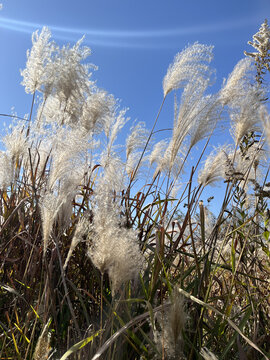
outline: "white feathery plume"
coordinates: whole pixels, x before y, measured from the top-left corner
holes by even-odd
[[[32,46],[31,51],[27,50],[27,59],[26,68],[20,73],[23,77],[22,85],[25,86],[26,93],[33,93],[37,90],[41,91],[42,87],[47,87],[46,83],[48,79],[47,72],[47,67],[51,60],[51,56],[55,48],[53,43],[50,42],[51,34],[47,27],[43,27],[39,35],[38,30],[32,34]]]
[[[241,186],[248,190],[249,186],[254,183],[254,181],[258,182],[262,177],[261,170],[259,164],[267,166],[267,159],[265,156],[264,151],[255,144],[248,149],[244,156],[241,151],[238,149],[235,155],[234,170],[236,174],[238,174],[241,181]],[[234,153],[230,153],[228,158],[232,159]]]
[[[261,26],[258,32],[254,35],[253,36],[253,41],[249,41],[248,44],[254,47],[257,51],[258,52],[244,52],[246,56],[249,56],[253,58],[258,64],[262,63],[266,69],[270,71],[269,59],[270,45],[270,29],[269,27],[266,18],[264,22]]]
[[[60,50],[51,66],[54,73],[54,82],[51,94],[56,100],[54,100],[58,109],[60,110],[61,114],[58,120],[58,123],[63,124],[75,124],[79,123],[85,98],[90,94],[93,84],[90,80],[91,73],[89,71],[90,65],[82,64],[81,63],[90,53],[90,49],[85,47],[83,48],[80,47],[81,41],[79,41],[73,48],[64,47]]]
[[[131,134],[127,137],[126,144],[126,170],[128,175],[131,175],[132,172],[135,168],[137,164],[141,154],[142,149],[143,149],[147,142],[149,132],[145,127],[145,123],[141,122],[140,121],[137,125],[131,128]],[[147,157],[148,156],[144,156],[141,163],[140,162],[140,167],[142,166],[143,162],[145,162]],[[138,170],[136,175],[138,176]]]
[[[59,181],[69,177],[72,175],[74,181],[77,173],[78,180],[77,184],[78,186],[81,180],[82,168],[84,164],[86,152],[88,145],[87,139],[81,129],[75,129],[61,128],[53,135],[53,145],[51,153],[51,165],[48,183],[49,189],[53,189],[57,183]]]
[[[54,96],[49,96],[44,103],[43,103],[38,107],[36,119],[40,124],[40,129],[42,124],[44,127],[45,125],[50,124],[59,124],[59,126],[61,122],[65,123],[67,114],[63,114],[61,107],[61,104],[58,98]]]
[[[113,296],[115,294],[122,284],[137,277],[142,265],[143,259],[137,240],[137,233],[133,229],[129,229],[119,225],[119,209],[112,206],[109,209],[107,205],[107,210],[99,208],[95,209],[93,225],[92,230],[89,234],[90,245],[88,253],[94,265],[99,269],[101,273],[107,272],[110,278],[112,285]]]
[[[58,197],[51,193],[45,193],[42,197],[40,203],[41,217],[42,221],[43,243],[43,254],[45,255],[49,242],[49,238],[51,234],[52,229],[59,210],[62,204],[62,198]]]
[[[74,93],[65,101],[61,100],[58,96],[55,96],[59,103],[58,108],[59,106],[60,113],[58,116],[58,123],[59,125],[63,125],[63,124],[71,126],[76,127],[79,125],[81,116],[83,103],[85,102],[84,96],[80,94],[75,95]]]
[[[232,72],[229,76],[223,87],[220,91],[219,96],[220,94],[220,100],[223,106],[228,105],[231,107],[239,107],[239,103],[241,103],[246,94],[247,88],[254,85],[255,76],[256,72],[256,68],[253,60],[248,58],[242,58],[237,64],[234,68]]]
[[[189,133],[192,126],[193,120],[189,117],[190,113],[194,108],[197,101],[202,95],[205,88],[201,89],[202,88],[196,86],[195,82],[190,82],[186,87],[182,95],[181,102],[177,116],[175,116],[175,120],[174,124],[172,137],[167,150],[167,154],[170,154],[169,164],[171,169],[172,168],[179,150],[184,141],[186,137]],[[196,96],[199,91],[198,98]]]
[[[69,250],[68,254],[65,261],[63,268],[65,270],[71,257],[73,252],[77,246],[83,239],[83,237],[87,235],[90,229],[90,225],[89,220],[85,217],[81,217],[83,218],[80,218],[76,227]]]
[[[239,149],[236,151],[231,149],[230,151],[224,152],[226,159],[224,166],[224,177],[226,181],[232,181],[237,182],[235,181],[243,182],[247,187],[247,180],[254,178],[253,176],[254,172],[252,168],[253,160],[257,161],[258,159],[257,152],[254,148],[250,148],[244,157],[243,152]]]
[[[128,176],[132,176],[134,169],[135,169],[138,162],[138,158],[139,158],[140,154],[139,152],[135,152],[130,154],[127,160],[126,161],[126,167],[125,165],[126,172]],[[142,175],[139,172],[140,169],[145,161],[146,161],[146,157],[144,156],[138,168],[136,173],[136,177],[132,179],[138,178],[139,175]]]
[[[125,118],[125,115],[127,111],[127,109],[121,109],[118,114],[112,114],[112,121],[105,125],[105,135],[107,136],[108,140],[107,150],[108,156],[112,150],[113,145],[116,140],[118,133],[126,123],[129,119],[130,118]],[[106,126],[107,124],[107,129],[106,130]]]
[[[2,140],[5,146],[7,152],[13,160],[14,161],[18,160],[21,156],[22,157],[28,153],[28,148],[30,147],[26,134],[25,127],[24,129],[25,124],[21,122],[20,122],[16,125],[11,126],[11,132],[4,136]]]
[[[256,88],[249,88],[246,92],[245,96],[239,105],[239,108],[234,110],[230,111],[231,122],[232,124],[230,132],[234,139],[235,144],[239,144],[240,141],[244,135],[251,131],[255,131],[259,129],[260,115],[261,111],[264,106],[260,100],[260,95]]]
[[[44,76],[45,80],[42,88],[44,93],[44,101],[39,110],[38,119],[45,118],[46,122],[55,122],[59,124],[75,124],[79,123],[83,106],[88,95],[92,93],[93,89],[95,88],[94,84],[90,79],[91,75],[90,68],[95,66],[81,63],[92,53],[88,47],[81,47],[82,38],[72,47],[68,45],[61,48],[54,46],[53,54],[48,62],[44,65]]]
[[[27,141],[26,145],[27,149],[27,154],[23,158],[23,167],[27,176],[33,171],[39,178],[42,174],[44,175],[45,168],[48,163],[49,157],[52,147],[53,137],[54,133],[53,129],[43,126],[38,122],[36,117],[31,123],[31,130],[27,137],[25,134]]]
[[[132,127],[131,130],[131,134],[127,137],[126,142],[126,158],[128,159],[130,154],[137,150],[142,148],[145,146],[149,133],[149,132],[145,127],[145,123],[140,121],[137,125]]]
[[[215,216],[210,210],[208,206],[204,206],[203,208],[204,212],[205,230],[206,239],[208,239],[210,237],[217,220]]]
[[[110,278],[112,285],[113,296],[123,283],[136,277],[141,269],[143,258],[137,240],[137,233],[135,230],[126,228],[122,218],[121,211],[122,210],[117,201],[117,193],[123,189],[123,167],[115,155],[108,157],[104,153],[102,161],[104,168],[104,174],[99,180],[95,193],[93,209],[94,218],[89,235],[89,249],[88,254],[95,266],[99,269],[101,273],[107,272]]]
[[[52,126],[59,125],[57,126],[62,126],[63,124],[75,127],[77,127],[81,117],[82,109],[82,102],[85,99],[79,99],[72,96],[66,102],[59,99],[59,97],[55,95],[50,95],[38,109],[37,116],[37,121],[42,125],[50,124]]]
[[[214,130],[218,121],[219,117],[220,109],[220,105],[217,98],[217,95],[208,95],[201,98],[198,102],[190,115],[191,119],[193,119],[193,123],[189,133],[190,137],[190,148],[194,147],[199,141],[209,136]]]
[[[203,348],[201,348],[200,355],[206,360],[218,360],[218,359],[210,350],[205,347]]]
[[[58,193],[58,197],[62,198],[62,203],[59,209],[57,214],[57,218],[61,227],[65,228],[70,222],[73,210],[72,209],[72,202],[76,195],[78,191],[78,187],[82,182],[85,171],[84,167],[80,168],[77,168],[70,172],[69,176],[65,176],[59,183],[58,190],[57,188]]]
[[[190,136],[190,141],[189,150],[201,139],[209,135],[215,126],[218,119],[218,113],[219,103],[216,96],[212,95],[204,96],[204,93],[209,84],[209,78],[195,78],[194,80],[186,85],[181,98],[181,103],[179,107],[178,113],[175,117],[172,139],[171,140],[168,149],[171,155],[170,160],[170,168],[172,168],[179,150],[183,147],[183,143],[189,134]]]
[[[50,94],[46,99],[39,107],[37,113],[37,119],[41,126],[42,125],[50,124],[52,126],[56,125],[61,126],[64,124],[69,126],[76,125],[79,121],[82,109],[81,100],[84,99],[79,99],[72,96],[66,101],[61,100],[59,97],[54,94],[52,95]]]
[[[204,186],[211,185],[213,185],[218,181],[225,177],[225,166],[227,159],[227,158],[226,154],[228,150],[228,146],[223,146],[210,153],[210,154],[205,161],[203,169],[200,170],[198,178],[198,182]]]
[[[71,218],[72,212],[72,201],[76,194],[76,188],[78,181],[77,176],[73,180],[71,173],[71,178],[65,179],[61,182],[57,193],[48,191],[41,197],[40,206],[42,223],[43,237],[43,251],[45,255],[49,242],[49,238],[51,234],[53,227],[54,223],[58,220],[60,226],[63,230],[69,223]]]
[[[164,171],[164,170],[171,174],[175,179],[176,180],[180,174],[180,171],[183,171],[183,165],[184,158],[187,152],[187,148],[185,144],[182,144],[181,148],[178,150],[177,154],[173,153],[173,147],[172,149],[173,144],[174,143],[170,142],[167,147],[159,165],[160,166],[160,170]],[[159,166],[156,170],[156,171],[159,170]]]
[[[231,133],[237,145],[243,136],[250,131],[257,130],[257,126],[259,121],[259,115],[263,105],[261,100],[265,97],[265,90],[258,86],[255,82],[256,73],[256,69],[253,59],[245,58],[238,62],[233,71],[230,75],[224,86],[220,92],[220,100],[223,106],[228,105],[230,109],[230,113],[232,124]]]
[[[169,352],[173,354],[177,354],[181,348],[182,333],[185,327],[187,318],[184,307],[184,299],[179,293],[177,289],[174,289],[173,293],[171,296],[171,306],[167,313],[167,320],[165,328],[165,337],[167,344]]]
[[[69,177],[62,178],[59,186],[52,191],[48,190],[42,195],[40,203],[41,214],[43,234],[44,251],[44,255],[47,249],[52,229],[55,221],[59,221],[59,225],[63,230],[69,223],[71,218],[72,212],[72,201],[76,194],[78,184],[82,181],[82,174],[79,178],[77,171],[69,173]]]
[[[164,168],[165,167],[161,166],[162,160],[164,158],[164,154],[168,146],[168,141],[164,140],[162,140],[160,141],[154,145],[153,149],[149,156],[149,161],[151,166],[153,163],[157,163],[159,166],[160,167],[159,170],[163,172]]]
[[[181,52],[176,55],[173,62],[169,67],[165,76],[163,80],[163,86],[164,96],[166,96],[170,91],[175,90],[186,85],[190,81],[197,78],[207,78],[211,77],[212,73],[208,65],[211,61],[213,57],[212,51],[214,46],[207,46],[199,43],[195,43],[188,47]]]
[[[110,278],[112,285],[112,293],[115,294],[122,284],[137,277],[142,265],[142,257],[137,240],[137,234],[133,229],[129,229],[119,225],[119,210],[113,206],[109,209],[96,209],[94,213],[94,218],[92,230],[89,234],[89,239],[91,243],[88,253],[94,265],[99,269],[101,273],[107,272]]]
[[[109,122],[114,111],[116,105],[116,101],[113,96],[108,94],[104,90],[99,90],[87,96],[85,102],[83,103],[82,110],[80,117],[80,122],[83,127],[89,132],[100,133],[103,129],[105,125]]]
[[[155,343],[160,347],[163,346],[167,356],[174,359],[179,357],[181,355],[183,342],[182,333],[185,327],[187,319],[187,315],[185,312],[184,303],[184,299],[175,287],[171,296],[171,306],[165,311],[163,319],[158,313],[156,320],[159,323],[161,330],[159,330],[155,327],[153,330]]]
[[[56,129],[55,133],[50,136],[52,147],[50,155],[50,169],[45,191],[40,205],[41,209],[43,233],[44,245],[44,254],[47,248],[49,238],[54,223],[57,219],[61,227],[65,227],[69,223],[72,210],[72,199],[75,197],[78,187],[82,182],[85,170],[85,157],[88,144],[81,129],[69,129],[68,127]]]
[[[105,150],[100,157],[100,164],[103,169],[103,173],[98,180],[98,184],[95,197],[97,198],[101,197],[102,200],[103,192],[105,196],[111,196],[115,192],[121,192],[125,187],[124,165],[122,161],[116,152],[112,152],[108,155]]]
[[[260,113],[260,119],[263,126],[264,131],[268,144],[269,148],[270,146],[270,116],[266,108],[267,107],[262,107]]]
[[[5,152],[0,152],[0,188],[1,190],[5,189],[12,183],[13,179],[13,162],[9,154]]]
[[[180,152],[174,157],[174,161],[172,163],[172,143],[165,140],[162,140],[156,144],[153,149],[149,156],[150,165],[156,162],[157,166],[154,174],[154,178],[159,172],[170,173],[174,176],[179,176],[179,170],[182,166],[183,162],[183,155],[186,151],[186,146],[182,146]]]
[[[35,145],[33,141],[31,148],[29,148],[29,152],[31,156],[31,163],[30,160],[30,156],[24,158],[23,167],[26,172],[26,174],[30,174],[33,169],[34,174],[35,173],[36,173],[38,178],[43,174],[44,174],[47,163],[49,159],[50,151],[52,146],[50,140],[51,139],[43,139],[43,141],[39,141],[38,145]]]
[[[89,71],[93,65],[80,63],[84,60],[91,54],[90,48],[81,46],[83,39],[82,37],[74,46],[70,48],[69,45],[63,47],[57,51],[50,65],[52,67],[51,71],[54,75],[54,81],[52,93],[59,98],[60,101],[66,103],[70,97],[74,97],[76,99],[80,99],[84,93],[89,93],[89,87],[94,85],[90,80],[91,73]]]
[[[179,181],[174,183],[172,188],[171,189],[170,194],[169,194],[172,199],[176,199],[178,195],[180,189],[183,185],[183,183]]]
[[[51,336],[49,330],[48,331],[51,320],[50,318],[49,320],[45,326],[44,327],[38,339],[33,356],[33,360],[44,360],[48,359],[49,353],[50,353],[52,349],[50,345],[51,340]]]

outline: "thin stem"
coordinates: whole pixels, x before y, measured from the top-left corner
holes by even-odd
[[[69,292],[68,290],[64,272],[63,267],[62,261],[57,238],[55,240],[55,244],[57,252],[59,262],[60,272],[64,288],[65,294],[70,312],[76,329],[79,336],[82,337],[81,331],[75,315],[71,300],[70,299]]]
[[[101,273],[101,286],[100,303],[100,339],[99,346],[103,345],[102,344],[102,337],[103,321],[103,273]]]
[[[145,146],[140,157],[136,167],[131,177],[130,182],[128,189],[130,189],[131,184],[135,177],[141,162],[146,151],[147,147],[154,132],[154,129],[158,120],[159,117],[165,101],[166,97],[166,95],[165,95],[162,102],[156,118],[154,124],[146,142]]]
[[[31,106],[29,119],[28,120],[29,122],[27,131],[26,136],[27,137],[29,136],[30,130],[30,124],[32,117],[33,110],[35,99],[36,89],[33,94]]]
[[[29,121],[29,119],[26,119],[15,115],[7,114],[0,113],[0,116],[7,117],[9,117],[20,120]]]

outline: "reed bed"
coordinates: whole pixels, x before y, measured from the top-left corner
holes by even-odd
[[[214,47],[197,43],[189,46],[176,55],[163,80],[163,99],[158,114],[149,130],[142,121],[131,126],[124,145],[118,142],[117,136],[128,120],[126,110],[120,108],[114,97],[98,87],[92,76],[93,66],[86,63],[91,51],[79,41],[73,46],[60,47],[53,41],[47,27],[32,35],[33,48],[28,51],[26,67],[22,72],[22,84],[33,100],[29,115],[23,118],[11,114],[12,124],[2,138],[2,150],[0,154],[0,359],[102,359],[106,360],[135,359],[268,359],[270,355],[270,247],[269,200],[270,194],[269,171],[270,121],[267,98],[267,78],[269,69],[270,31],[266,20],[250,43],[256,51],[239,61],[217,94],[208,93],[216,73],[211,66]],[[159,119],[168,98],[175,96],[171,137],[155,140],[160,129]],[[211,140],[216,133],[221,134],[225,127],[229,140],[214,149]],[[211,199],[218,194],[220,205],[211,211]],[[210,195],[207,202],[201,200],[205,193]]]

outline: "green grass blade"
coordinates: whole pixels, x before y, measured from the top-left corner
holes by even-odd
[[[90,342],[93,341],[94,338],[100,334],[100,330],[93,334],[93,335],[82,340],[74,345],[68,350],[67,351],[60,359],[60,360],[64,360],[66,359],[72,354],[77,351],[81,349]]]

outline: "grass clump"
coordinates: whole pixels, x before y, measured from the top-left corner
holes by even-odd
[[[219,92],[211,95],[205,93],[213,80],[214,71],[210,65],[213,55],[213,47],[195,43],[176,56],[163,81],[164,96],[160,110],[151,131],[142,122],[134,126],[126,141],[126,157],[119,149],[117,135],[127,121],[126,110],[121,110],[113,96],[98,88],[92,77],[93,66],[85,62],[91,51],[79,41],[73,46],[60,47],[52,41],[49,29],[43,28],[41,32],[34,32],[32,50],[28,51],[26,69],[22,71],[24,90],[32,95],[32,104],[28,118],[14,119],[10,130],[2,139],[4,149],[0,154],[0,252],[1,268],[0,357],[16,359],[217,359],[266,359],[270,356],[269,285],[270,262],[269,227],[269,149],[266,141],[269,136],[269,118],[266,100],[267,90],[262,78],[268,57],[263,46],[263,63],[246,58],[239,62]],[[156,126],[166,98],[175,92],[175,114],[170,138],[155,142]],[[209,194],[208,185],[214,186],[217,182],[223,183],[221,205],[213,213],[201,199]],[[226,123],[230,123],[231,143],[221,145],[207,156],[212,136]],[[268,33],[267,22],[260,31],[264,40]],[[203,145],[199,155],[195,147],[199,142]]]

